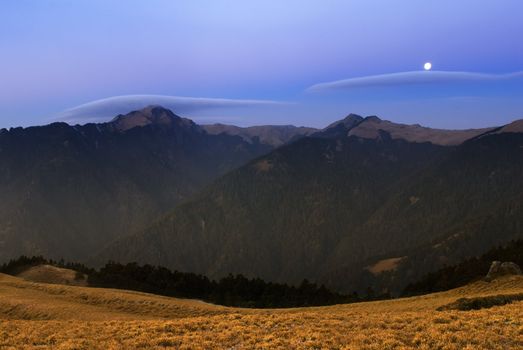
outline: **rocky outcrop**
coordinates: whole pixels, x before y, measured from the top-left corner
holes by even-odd
[[[508,275],[521,275],[523,274],[519,266],[512,262],[507,262],[493,261],[487,274],[485,278],[486,281],[490,281],[498,277]]]

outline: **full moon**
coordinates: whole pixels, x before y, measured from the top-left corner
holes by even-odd
[[[427,71],[431,70],[432,66],[433,65],[429,62],[426,62],[424,65],[424,69]]]

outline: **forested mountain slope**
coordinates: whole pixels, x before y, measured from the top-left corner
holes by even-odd
[[[270,145],[249,143],[237,136],[208,134],[192,121],[177,116],[170,111],[156,106],[118,116],[109,123],[71,126],[64,123],[56,123],[40,127],[0,129],[0,261],[23,254],[41,254],[51,257],[84,260],[117,236],[128,234],[143,227],[221,175],[272,149]]]
[[[410,277],[420,275],[444,262],[481,252],[498,242],[520,236],[518,200],[523,192],[523,133],[495,133],[496,128],[467,133],[472,139],[454,146],[443,146],[411,137],[419,131],[420,126],[393,126],[396,133],[392,138],[390,124],[375,117],[365,118],[352,115],[323,131],[280,148],[224,176],[196,198],[178,207],[168,216],[140,233],[116,242],[105,251],[101,259],[110,257],[120,261],[136,261],[160,264],[181,270],[203,273],[214,277],[233,272],[278,281],[295,282],[307,277],[344,291],[363,288],[374,282],[374,276],[368,276],[366,267],[381,259],[402,257],[428,246],[435,246],[434,251],[424,250],[426,262],[412,265],[410,271],[394,286],[399,289]],[[447,138],[443,131],[438,131],[438,140]],[[371,134],[359,134],[362,129],[376,131]],[[454,251],[448,242],[456,242]],[[496,231],[489,228],[496,221]]]

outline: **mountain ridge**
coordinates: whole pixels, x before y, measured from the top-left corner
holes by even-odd
[[[340,135],[344,133],[348,136],[355,136],[370,139],[377,139],[383,136],[383,131],[393,139],[403,139],[410,142],[430,142],[438,145],[451,146],[460,144],[474,137],[493,131],[496,127],[473,129],[464,129],[460,130],[448,129],[438,129],[422,126],[418,124],[411,125],[392,122],[387,120],[383,120],[376,116],[369,116],[364,118],[355,114],[351,114],[343,120],[331,124],[315,135],[319,136]]]
[[[231,135],[237,135],[241,137],[246,141],[250,143],[258,142],[268,144],[275,147],[281,146],[287,143],[295,141],[298,137],[308,136],[317,131],[317,129],[308,127],[289,125],[264,125],[244,127],[240,127],[232,125],[222,124],[205,124],[200,126],[207,132],[211,134],[219,134],[223,133]]]

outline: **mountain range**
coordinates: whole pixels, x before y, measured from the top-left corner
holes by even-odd
[[[398,292],[409,282],[436,268],[485,251],[494,245],[521,236],[523,181],[523,135],[520,121],[502,127],[459,131],[440,130],[392,123],[373,117],[350,116],[306,137],[278,148],[223,176],[192,199],[175,208],[171,213],[145,230],[116,241],[101,254],[102,259],[147,262],[217,277],[233,272],[281,282],[299,282],[303,277],[324,283],[329,287],[346,292],[373,287]]]
[[[54,123],[46,126],[0,130],[0,223],[0,261],[23,254],[42,254],[48,257],[84,260],[116,237],[141,229],[179,203],[193,195],[216,178],[254,158],[273,150],[273,145],[260,141],[246,141],[241,137],[226,133],[209,134],[202,127],[159,106],[151,106],[141,110],[118,116],[108,123],[71,126],[65,123]]]
[[[523,214],[523,121],[486,129],[445,130],[393,123],[374,116],[364,118],[353,114],[320,130],[289,126],[267,126],[244,128],[225,125],[199,125],[158,106],[117,116],[109,123],[70,126],[61,122],[41,127],[0,130],[0,190],[4,197],[0,205],[0,261],[22,254],[42,254],[54,258],[61,257],[100,264],[108,260],[157,264],[182,271],[201,273],[214,278],[236,273],[278,282],[296,283],[306,278],[340,291],[363,290],[368,287],[397,292],[409,283],[438,268],[484,252],[495,245],[523,236],[521,225]]]

